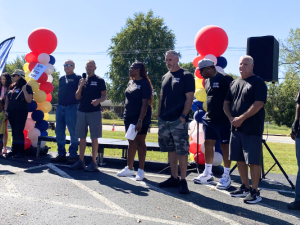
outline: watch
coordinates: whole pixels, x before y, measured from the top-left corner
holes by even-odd
[[[183,113],[181,116],[184,120],[186,117]]]
[[[142,123],[142,120],[140,119],[139,118],[138,123]]]

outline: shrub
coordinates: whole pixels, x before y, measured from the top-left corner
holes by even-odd
[[[102,117],[105,119],[118,119],[118,117],[116,113],[112,111],[108,110],[104,110],[106,111],[102,112]]]

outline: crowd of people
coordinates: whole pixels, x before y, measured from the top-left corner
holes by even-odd
[[[239,189],[230,193],[232,197],[243,197],[245,203],[253,204],[262,200],[258,186],[261,171],[262,139],[265,115],[264,106],[267,96],[267,88],[265,82],[258,76],[253,74],[254,62],[252,56],[241,56],[239,63],[240,78],[234,80],[231,76],[218,72],[210,59],[202,59],[198,64],[201,74],[205,80],[205,88],[207,95],[207,111],[202,120],[203,124],[205,153],[205,170],[198,176],[194,178],[194,182],[200,184],[209,184],[215,181],[212,171],[215,142],[219,141],[223,156],[224,173],[216,185],[217,189],[228,189],[231,185],[230,171],[231,161],[237,161],[238,170],[240,174],[242,183]],[[107,99],[105,80],[95,74],[96,64],[92,59],[86,63],[86,70],[87,76],[80,76],[74,73],[75,67],[74,61],[68,59],[64,65],[65,75],[60,77],[59,82],[58,101],[56,113],[56,132],[58,155],[50,161],[54,163],[66,163],[70,165],[70,169],[83,169],[90,172],[98,169],[96,158],[98,149],[98,138],[102,137],[102,120],[101,103]],[[170,178],[158,185],[162,188],[175,187],[179,188],[179,193],[184,194],[190,193],[186,179],[189,150],[188,117],[194,99],[195,87],[195,82],[193,74],[179,66],[179,54],[172,50],[165,53],[165,61],[168,71],[162,78],[158,112],[158,142],[162,152],[168,152],[171,174]],[[135,125],[136,136],[134,140],[129,140],[127,166],[119,172],[116,176],[134,176],[137,181],[143,180],[145,176],[144,170],[146,154],[146,147],[145,140],[151,121],[153,97],[153,87],[147,73],[145,65],[141,62],[134,62],[129,69],[129,80],[125,93],[125,102],[124,121],[126,133],[131,124]],[[8,120],[12,128],[12,151],[8,153],[6,157],[21,157],[24,150],[24,137],[23,132],[28,112],[28,105],[32,100],[32,88],[26,84],[24,71],[17,70],[12,74],[2,73],[0,87],[1,91],[0,110],[0,146],[3,150],[1,154],[7,153],[6,147],[7,141],[7,128]],[[300,131],[299,127],[300,107],[300,98],[298,94],[296,115],[291,134],[292,138],[296,140],[297,158],[300,154]],[[86,167],[84,159],[88,129],[92,143],[92,162]],[[298,174],[295,201],[288,205],[288,209],[300,209],[300,175]],[[65,147],[66,141],[66,127],[70,133],[71,141],[69,148],[69,158]],[[138,151],[139,166],[137,174],[133,167],[136,151]],[[252,185],[249,184],[248,173],[248,166],[250,167],[251,181]],[[180,169],[180,177],[178,173],[178,162]]]

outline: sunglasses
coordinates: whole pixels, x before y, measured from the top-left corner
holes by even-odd
[[[72,67],[74,65],[67,64],[62,65],[65,67]]]
[[[12,77],[19,76],[15,74],[13,75],[12,76]]]

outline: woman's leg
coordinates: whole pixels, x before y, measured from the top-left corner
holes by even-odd
[[[139,168],[143,170],[144,170],[145,161],[146,157],[146,145],[145,143],[146,135],[137,135],[135,139],[137,147],[138,152],[139,164]]]
[[[129,141],[128,152],[127,165],[130,170],[134,170],[133,169],[134,160],[137,148],[136,139],[134,140],[127,140]]]
[[[24,144],[25,140],[23,130],[24,130],[27,118],[28,112],[24,111],[20,111],[16,112],[17,116],[15,116],[15,125],[14,123],[15,130],[14,135],[15,133],[14,141],[17,148],[15,152],[24,153]]]
[[[3,142],[4,152],[8,151],[6,149],[8,138],[8,121],[9,120],[5,121],[5,132],[3,136]]]

